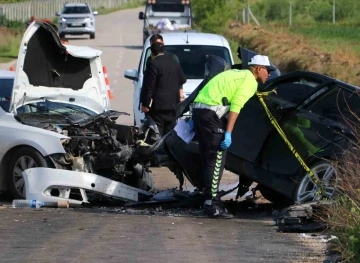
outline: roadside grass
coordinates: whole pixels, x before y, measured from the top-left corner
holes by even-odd
[[[288,27],[287,31],[291,34],[301,35],[304,36],[309,43],[318,47],[324,51],[333,53],[337,51],[339,47],[343,49],[350,49],[360,57],[360,47],[358,44],[360,37],[360,28],[354,24],[342,24],[332,25],[328,23],[319,23],[306,26],[300,26]]]
[[[305,36],[294,34],[289,34],[287,30],[276,26],[272,28],[269,26],[265,28],[233,22],[230,26],[226,27],[224,31],[219,33],[224,35],[227,39],[236,42],[238,46],[242,46],[249,49],[253,50],[258,53],[268,55],[275,65],[284,73],[299,70],[308,70],[317,72],[343,81],[355,85],[359,85],[360,81],[360,59],[357,53],[349,46],[340,46],[333,50],[333,52],[325,51],[319,46],[311,44]]]
[[[7,29],[3,27],[0,27],[0,35],[2,36],[0,39],[0,63],[5,63],[17,58],[19,46],[21,41],[21,37],[18,33],[12,32]]]
[[[330,243],[330,248],[342,255],[342,262],[356,263],[360,262],[360,177],[357,175],[360,168],[360,159],[359,132],[360,124],[352,125],[354,128],[353,130],[357,135],[354,143],[352,149],[344,154],[343,158],[333,163],[336,171],[336,179],[334,186],[338,193],[338,197],[335,201],[333,205],[326,209],[325,213],[320,216],[326,222],[330,228],[332,234],[334,234],[337,238]],[[358,118],[358,123],[360,123],[360,119]]]

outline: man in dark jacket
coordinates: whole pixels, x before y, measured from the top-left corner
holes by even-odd
[[[150,45],[154,44],[155,43],[160,43],[164,45],[165,45],[163,38],[160,34],[155,34],[151,36],[150,41]],[[180,63],[179,60],[179,58],[174,54],[165,50],[164,54],[168,56],[173,58],[176,62]],[[150,55],[147,59],[146,63],[147,67],[151,61],[151,57]]]
[[[152,118],[157,124],[161,135],[164,135],[174,128],[176,122],[175,111],[175,107],[180,101],[180,95],[182,90],[182,86],[186,81],[186,79],[180,64],[170,57],[164,55],[165,50],[163,44],[159,43],[154,43],[151,47],[151,53],[152,59],[144,74],[144,80],[140,97],[140,101],[142,105],[141,109],[144,113]]]

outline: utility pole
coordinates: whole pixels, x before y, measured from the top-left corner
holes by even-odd
[[[335,16],[336,8],[335,1],[337,0],[333,0],[333,24],[335,24]]]
[[[292,0],[290,0],[289,11],[289,25],[291,28],[292,24]]]

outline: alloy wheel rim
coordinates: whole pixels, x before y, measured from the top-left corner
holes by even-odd
[[[335,179],[335,170],[333,166],[329,163],[322,163],[313,167],[312,170],[317,180],[321,182],[321,186],[316,184],[308,173],[302,179],[299,185],[296,195],[296,202],[303,203],[321,200],[325,198],[330,200],[334,196],[335,192],[335,188],[332,181]],[[323,192],[320,195],[319,191],[322,185]]]
[[[32,157],[28,156],[21,156],[15,163],[13,171],[13,182],[16,190],[18,194],[24,197],[25,197],[26,190],[25,185],[24,179],[22,173],[24,171],[27,169],[37,167],[35,160]]]

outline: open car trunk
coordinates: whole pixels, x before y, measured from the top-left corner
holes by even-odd
[[[44,22],[36,21],[28,27],[23,36],[18,57],[11,104],[11,110],[15,111],[18,107],[28,103],[32,103],[40,99],[45,99],[82,106],[92,110],[97,113],[103,112],[109,109],[109,101],[100,57],[101,51],[84,46],[63,45],[57,33],[52,25]]]

